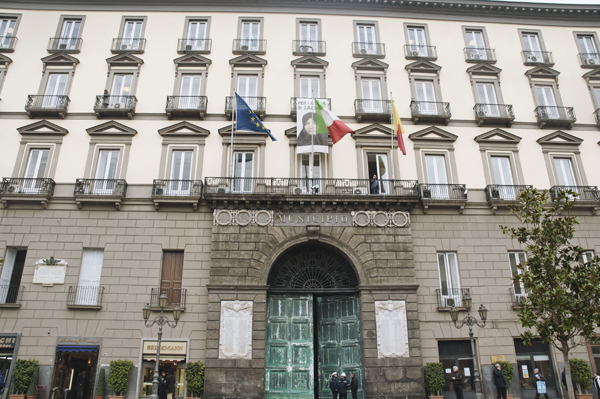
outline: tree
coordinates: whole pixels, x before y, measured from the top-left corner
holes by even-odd
[[[520,227],[501,226],[503,232],[523,245],[527,254],[527,260],[518,266],[520,273],[512,278],[517,283],[522,283],[527,292],[528,296],[519,311],[518,320],[526,330],[521,336],[525,344],[530,344],[538,335],[542,343],[552,345],[563,353],[568,392],[574,392],[572,384],[569,350],[595,337],[594,329],[600,322],[600,268],[598,255],[591,259],[584,260],[584,250],[579,246],[570,244],[578,224],[577,217],[571,216],[569,212],[578,194],[570,190],[560,191],[554,203],[548,204],[548,190],[528,189],[518,196],[519,205],[510,207],[512,212],[521,223]]]

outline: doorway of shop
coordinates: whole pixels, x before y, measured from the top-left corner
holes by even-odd
[[[98,360],[98,346],[71,345],[58,345],[56,351],[51,391],[49,394],[49,399],[92,399],[94,395],[94,385]]]

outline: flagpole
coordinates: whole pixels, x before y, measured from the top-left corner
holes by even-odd
[[[391,104],[390,110],[391,126],[391,144],[392,166],[392,174],[391,174],[394,178],[395,181],[395,163],[394,142],[394,135],[395,129],[394,122],[393,107],[394,105],[392,92],[390,92]]]
[[[311,134],[311,153],[309,163],[310,183],[311,187],[310,188],[312,194],[313,181],[314,172],[313,174],[314,157],[314,134]],[[313,108],[315,103],[314,98],[314,90],[311,90],[311,93],[313,101]],[[313,111],[313,121],[316,125],[316,115]]]
[[[231,184],[231,191],[233,191],[234,166],[233,152],[234,140],[235,118],[236,113],[237,103],[236,91],[234,89],[234,95],[232,99],[233,100],[232,104],[233,108],[232,113],[232,121],[231,136],[230,153],[231,165],[230,174],[232,179]]]

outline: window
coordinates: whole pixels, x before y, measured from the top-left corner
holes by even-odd
[[[492,83],[482,83],[484,82],[476,84],[478,103],[482,104],[482,109],[486,116],[495,117],[500,116],[500,110],[498,106],[498,102],[496,94],[495,85]]]
[[[104,108],[118,108],[127,106],[129,103],[129,98],[132,94],[133,74],[124,74],[118,73],[113,75],[112,83],[111,85],[110,96],[108,100],[104,106]]]
[[[356,32],[358,43],[359,52],[362,54],[377,54],[377,42],[375,30],[375,26],[367,24],[357,24],[356,27],[357,32]]]
[[[319,33],[320,30],[319,21],[300,21],[298,28],[299,47],[300,51],[318,52],[319,46],[320,37]]]
[[[95,177],[96,181],[92,193],[100,195],[108,195],[112,194],[115,186],[115,181],[117,174],[117,170],[120,152],[119,150],[109,150],[103,149],[99,151]]]
[[[492,167],[493,179],[495,184],[501,186],[510,186],[508,187],[499,187],[499,195],[501,199],[508,200],[516,200],[516,193],[514,187],[513,175],[511,168],[511,161],[509,156],[491,156],[490,158]]]
[[[247,193],[251,193],[253,188],[254,160],[254,152],[238,152],[234,152],[233,177],[233,192],[240,193],[240,192]]]
[[[20,16],[0,16],[0,51],[4,50],[8,50],[12,51],[14,48],[16,31],[20,20]]]
[[[16,248],[8,248],[6,254],[4,264],[0,278],[0,304],[13,304],[18,303],[19,295],[21,291],[21,282],[27,250],[20,250]]]
[[[163,251],[163,259],[160,286],[160,294],[165,293],[168,298],[167,306],[172,306],[182,303],[182,283],[184,260],[184,251]]]
[[[570,158],[563,158],[555,157],[553,159],[555,171],[557,179],[558,185],[562,186],[566,186],[573,187],[577,185],[572,165]]]
[[[462,296],[460,286],[460,280],[457,261],[456,253],[449,252],[447,253],[437,253],[438,269],[440,281],[441,297],[441,301],[442,307],[462,306]]]
[[[511,274],[513,278],[521,274],[521,270],[517,267],[526,261],[526,254],[523,252],[509,252],[509,262],[511,270]],[[521,303],[522,299],[527,297],[527,291],[526,291],[522,281],[513,281],[512,285],[513,285],[514,294],[516,303]]]
[[[187,24],[186,29],[184,36],[186,40],[185,43],[185,50],[202,51],[209,50],[208,45],[208,39],[209,19],[203,19],[197,20],[188,18],[186,21]]]
[[[592,261],[594,257],[595,256],[593,251],[585,251],[583,254],[583,262],[586,263]]]
[[[19,188],[20,192],[34,194],[40,192],[44,186],[44,182],[39,179],[45,179],[50,151],[49,149],[31,149],[27,163],[27,167],[25,173],[25,180],[23,183],[22,187]]]
[[[567,186],[571,187],[588,185],[580,153],[579,147],[583,140],[577,137],[559,130],[555,132],[540,138],[536,141],[541,145],[549,176],[550,186]],[[581,192],[582,196],[586,196],[586,192]]]
[[[241,26],[241,49],[251,51],[260,51],[261,27],[261,21],[242,21]]]
[[[191,186],[193,159],[193,150],[173,150],[172,153],[171,172],[170,177],[171,181],[165,195],[189,195]]]
[[[82,305],[95,306],[98,304],[103,257],[103,249],[83,249],[83,253],[76,298],[74,303],[77,305]]]
[[[257,108],[258,86],[258,76],[254,75],[238,75],[237,92],[246,102],[253,110]]]
[[[436,195],[440,198],[444,198],[449,195],[448,190],[441,188],[439,192],[434,192],[436,189],[436,184],[457,184],[457,169],[453,143],[457,140],[458,136],[437,127],[433,126],[411,134],[407,137],[413,142],[413,146],[417,162],[417,177],[418,181],[434,185],[430,194],[432,199]]]
[[[551,52],[546,51],[540,30],[521,30],[520,28],[519,33],[521,37],[523,60],[526,65],[532,65],[540,64],[553,65],[553,61],[551,56]]]
[[[363,109],[367,112],[374,112],[379,113],[383,112],[382,101],[382,95],[381,84],[380,79],[363,78],[365,79],[361,79],[361,96],[363,105]]]
[[[443,103],[442,99],[439,74],[441,67],[431,62],[423,60],[419,60],[405,66],[409,73],[409,79],[411,90],[411,115],[416,124],[421,119],[425,121],[442,121],[446,122],[451,116],[449,105],[448,103]]]
[[[495,61],[493,50],[489,48],[486,32],[484,27],[478,27],[462,26],[466,46],[465,50],[466,60],[474,62],[487,61]]]
[[[198,108],[199,104],[199,98],[201,91],[201,82],[202,76],[198,75],[184,74],[181,79],[181,85],[179,94],[181,98],[180,97],[179,104],[179,108]]]
[[[43,108],[57,108],[60,103],[62,102],[62,98],[65,94],[69,75],[65,73],[50,73],[47,82],[42,105]]]
[[[390,194],[390,170],[388,164],[388,154],[376,153],[367,153],[367,163],[368,175],[371,183],[370,186],[370,194]]]
[[[415,80],[415,85],[416,99],[418,103],[419,112],[423,114],[437,114],[436,99],[435,93],[434,82],[425,80]]]
[[[127,20],[124,27],[121,44],[121,49],[136,50],[140,48],[140,40],[142,37],[142,33],[143,21],[135,20]],[[126,46],[125,48],[122,46]]]
[[[425,163],[428,187],[431,192],[431,198],[440,199],[449,199],[448,179],[445,156],[443,155],[432,155],[425,155]]]
[[[61,16],[55,38],[51,39],[50,47],[49,50],[72,52],[78,52],[80,48],[81,34],[85,17],[83,16]]]
[[[425,33],[425,29],[422,27],[416,27],[408,26],[407,31],[411,55],[416,56],[425,57],[428,55],[426,34]]]
[[[539,106],[544,107],[540,110],[545,117],[555,119],[559,118],[559,113],[557,107],[557,102],[554,94],[554,90],[553,86],[549,85],[536,85],[535,89],[537,101]]]
[[[594,97],[596,101],[596,107],[599,108],[600,108],[600,87],[593,87],[593,91]]]
[[[321,94],[320,93],[320,78],[317,76],[300,76],[300,97],[307,98],[319,98]]]
[[[598,51],[598,41],[596,33],[593,32],[589,33],[580,33],[576,32],[575,35],[580,54],[581,62],[582,66],[597,67],[600,63],[600,55]]]

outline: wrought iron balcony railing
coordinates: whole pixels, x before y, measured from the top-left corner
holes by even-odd
[[[585,68],[595,68],[600,67],[600,53],[595,52],[597,53],[579,53],[578,56],[580,63],[581,66]]]
[[[600,127],[600,108],[599,108],[594,111],[594,115],[596,120],[596,122]]]
[[[183,288],[176,288],[163,287],[159,288],[151,288],[151,294],[150,307],[156,308],[159,306],[158,301],[159,296],[165,293],[168,299],[167,302],[167,307],[172,308],[178,305],[184,310],[186,306],[186,297],[187,289]]]
[[[385,43],[360,42],[352,42],[352,52],[354,57],[360,58],[364,57],[385,58]]]
[[[49,38],[48,51],[51,52],[58,52],[75,53],[80,51],[83,40],[81,38],[61,37],[55,38]]]
[[[463,49],[465,56],[466,62],[496,62],[495,49],[485,48],[471,47],[467,47]]]
[[[302,40],[293,40],[293,55],[307,55],[309,54],[314,55],[326,55],[326,41]]]
[[[533,187],[529,185],[489,185],[485,187],[486,197],[488,202],[493,201],[516,201],[518,196],[524,191]]]
[[[194,53],[207,54],[211,52],[212,43],[212,39],[195,39],[189,38],[187,39],[178,39],[178,53]]]
[[[480,126],[487,122],[496,123],[505,123],[511,125],[515,118],[512,105],[502,104],[492,104],[478,103],[474,105],[474,110],[476,121]]]
[[[244,54],[248,53],[261,54],[265,54],[266,52],[267,41],[263,39],[233,39],[233,48],[232,52],[235,54]]]
[[[266,110],[266,105],[267,101],[266,97],[251,97],[241,96],[248,105],[260,118],[264,117]],[[234,96],[227,96],[225,106],[225,114],[230,115],[233,109],[234,101]]]
[[[362,99],[356,99],[354,103],[355,111],[355,116],[358,121],[361,121],[363,119],[376,119],[389,120],[390,118],[392,105],[390,100]]]
[[[152,196],[174,196],[197,197],[202,197],[203,182],[200,180],[170,180],[156,179],[153,181]]]
[[[556,201],[559,197],[560,191],[570,190],[580,195],[572,197],[571,196],[570,200],[576,202],[581,201],[592,202],[596,202],[600,201],[600,194],[598,190],[597,186],[562,186],[558,185],[550,188],[550,194],[552,201]]]
[[[424,200],[466,200],[468,191],[465,185],[461,184],[438,184],[420,183],[420,188],[421,198]]]
[[[444,288],[442,289],[436,289],[436,293],[438,304],[438,309],[448,308],[455,307],[463,307],[463,298],[470,297],[470,288]]]
[[[413,100],[410,105],[411,111],[411,117],[415,123],[422,121],[442,121],[446,123],[452,116],[449,103],[447,102],[440,102],[418,101]]]
[[[544,51],[522,51],[522,56],[524,64],[533,66],[542,64],[545,65],[553,65],[554,63],[552,55],[552,52]]]
[[[206,113],[208,100],[206,96],[167,96],[167,100],[165,110],[169,117],[180,115],[197,115],[202,118],[204,117]]]
[[[135,109],[136,104],[138,100],[135,96],[103,95],[97,95],[94,109],[103,110],[107,110],[111,109],[116,110],[128,110]]]
[[[545,126],[566,126],[570,129],[576,121],[573,107],[551,106],[539,106],[534,109],[539,126],[543,128]]]
[[[420,45],[404,45],[405,59],[424,59],[433,60],[437,59],[437,51],[436,46]]]
[[[127,183],[124,179],[77,179],[75,184],[74,191],[74,196],[90,195],[124,197],[126,195]]]
[[[517,284],[513,283],[513,286],[509,288],[510,294],[513,302],[513,306],[516,307],[523,306],[524,302],[527,300],[528,294],[526,290],[522,287]]]
[[[402,196],[419,198],[419,188],[417,180],[393,180],[381,179],[377,180],[377,185],[373,184],[373,180],[367,179],[287,178],[239,178],[217,177],[205,177],[204,194],[256,194],[279,195],[320,195],[325,196],[348,195],[357,196],[380,195]]]
[[[67,306],[82,307],[102,307],[102,302],[104,290],[105,287],[101,286],[69,286],[67,300]]]
[[[143,53],[145,49],[146,39],[144,38],[114,38],[112,44],[111,52],[114,53],[130,52],[133,53]]]
[[[53,195],[55,184],[54,180],[49,178],[4,178],[2,183],[1,192],[4,195],[33,195],[37,194],[51,196]]]
[[[313,100],[313,98],[307,97],[291,97],[290,106],[291,117],[295,117],[297,113],[297,101],[298,99],[305,100]],[[329,98],[318,98],[318,100],[324,104],[328,109],[331,109],[331,99]]]
[[[14,36],[0,36],[0,52],[14,52],[15,47],[17,40],[18,39]]]
[[[22,294],[25,288],[24,286],[18,285],[0,285],[0,304],[10,304],[19,305],[21,304]]]
[[[70,100],[68,96],[64,95],[28,95],[25,110],[30,114],[55,114],[63,118],[66,116]]]

